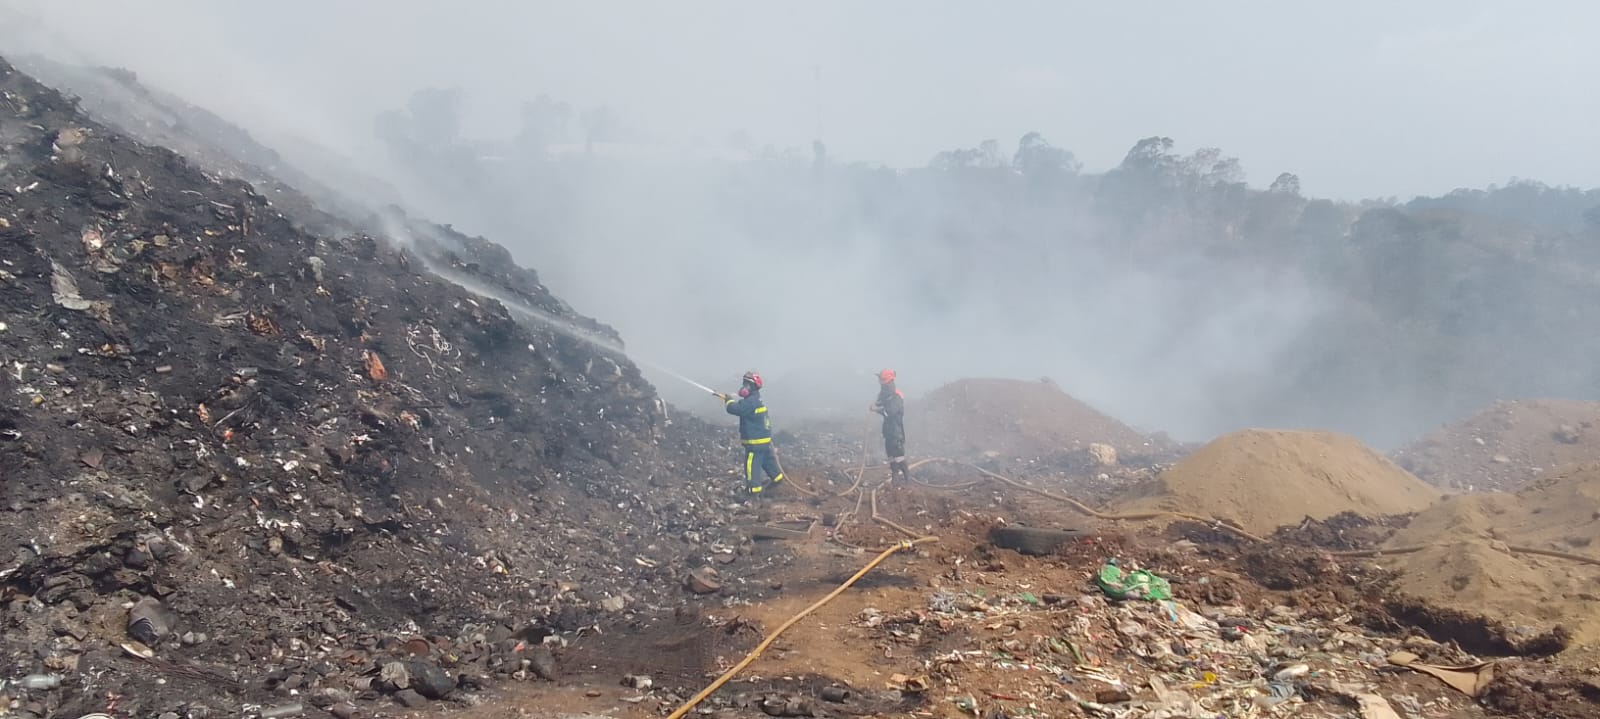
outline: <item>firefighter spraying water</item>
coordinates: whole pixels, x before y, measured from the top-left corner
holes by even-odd
[[[741,387],[737,397],[713,392],[723,402],[727,412],[738,417],[741,444],[744,450],[744,472],[746,488],[749,494],[756,495],[781,482],[784,476],[772,445],[772,430],[767,408],[761,398],[760,393],[764,383],[760,375],[752,370],[743,374]],[[758,480],[759,474],[765,474],[766,480]]]

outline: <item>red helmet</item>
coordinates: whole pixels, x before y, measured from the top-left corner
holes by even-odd
[[[747,371],[742,378],[743,383],[749,385],[758,390],[763,387],[763,381],[760,375],[754,371]]]
[[[895,371],[891,369],[884,369],[878,373],[878,377],[880,384],[886,385],[895,381],[896,377]]]

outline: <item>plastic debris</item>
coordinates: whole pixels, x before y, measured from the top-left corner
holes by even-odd
[[[1135,570],[1125,573],[1114,558],[1103,566],[1096,577],[1097,585],[1108,596],[1116,600],[1137,599],[1160,601],[1172,599],[1171,588],[1167,580],[1145,570]]]

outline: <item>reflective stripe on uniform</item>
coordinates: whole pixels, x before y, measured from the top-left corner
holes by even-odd
[[[761,414],[767,412],[767,407],[763,406],[755,409],[753,413]]]
[[[747,453],[746,470],[746,479],[747,483],[753,481],[754,457],[754,453]]]
[[[749,490],[751,494],[760,493],[763,491],[763,487],[759,486],[755,486],[750,488]]]
[[[772,441],[770,437],[768,438],[742,440],[742,443],[747,446],[752,445],[761,445],[768,444]]]
[[[781,473],[772,479],[772,483],[775,484],[781,482],[785,475]]]

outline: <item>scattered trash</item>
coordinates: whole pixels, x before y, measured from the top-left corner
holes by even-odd
[[[152,659],[155,655],[153,650],[147,646],[137,642],[126,642],[119,645],[128,655],[141,659]]]
[[[290,717],[299,715],[304,712],[304,705],[297,703],[292,703],[261,710],[260,719],[279,719],[285,717]]]
[[[130,609],[127,621],[127,632],[130,637],[147,646],[154,646],[171,632],[172,618],[170,613],[166,611],[160,601],[152,597],[143,597]]]
[[[1115,447],[1107,444],[1099,443],[1091,443],[1088,447],[1088,452],[1090,457],[1096,465],[1104,467],[1115,467],[1118,463],[1118,453]]]
[[[1408,668],[1434,677],[1455,689],[1473,698],[1481,697],[1495,678],[1495,662],[1482,662],[1460,666],[1443,666],[1421,663],[1418,656],[1409,652],[1402,651],[1390,654],[1386,659],[1389,664]]]
[[[388,691],[397,691],[407,689],[411,686],[411,678],[410,671],[406,664],[396,661],[385,664],[381,669],[378,678],[381,686]]]
[[[926,691],[931,685],[926,677],[918,676],[910,676],[898,673],[891,676],[889,680],[889,687],[895,689],[908,693],[918,693]]]
[[[60,687],[63,678],[57,674],[30,674],[8,683],[0,681],[0,691],[7,686],[13,686],[29,690],[50,690]]]
[[[88,311],[94,307],[94,303],[84,299],[81,295],[76,281],[65,267],[51,260],[52,274],[51,281],[54,301],[59,305],[69,310],[82,311]]]
[[[378,354],[370,350],[365,350],[363,354],[365,368],[368,378],[374,382],[383,382],[387,377],[387,371],[384,364]]]
[[[415,690],[405,689],[394,693],[394,699],[403,706],[409,708],[419,708],[425,706],[429,701]]]
[[[769,716],[780,717],[808,717],[815,715],[809,704],[797,697],[773,696],[768,696],[761,699],[758,705],[761,711]]]
[[[1352,697],[1358,702],[1358,706],[1362,719],[1403,719],[1391,706],[1387,700],[1380,696],[1373,694],[1357,694]]]
[[[721,584],[717,581],[718,575],[717,571],[710,567],[703,567],[689,573],[685,581],[685,585],[691,593],[703,595],[713,594],[721,590]]]
[[[457,678],[429,660],[413,660],[406,664],[409,683],[409,687],[428,699],[443,699],[450,695],[457,685]]]
[[[1153,601],[1172,600],[1171,588],[1167,580],[1144,570],[1133,570],[1125,574],[1115,559],[1110,559],[1101,569],[1096,578],[1097,585],[1109,597],[1120,600],[1129,599],[1141,599]]]

